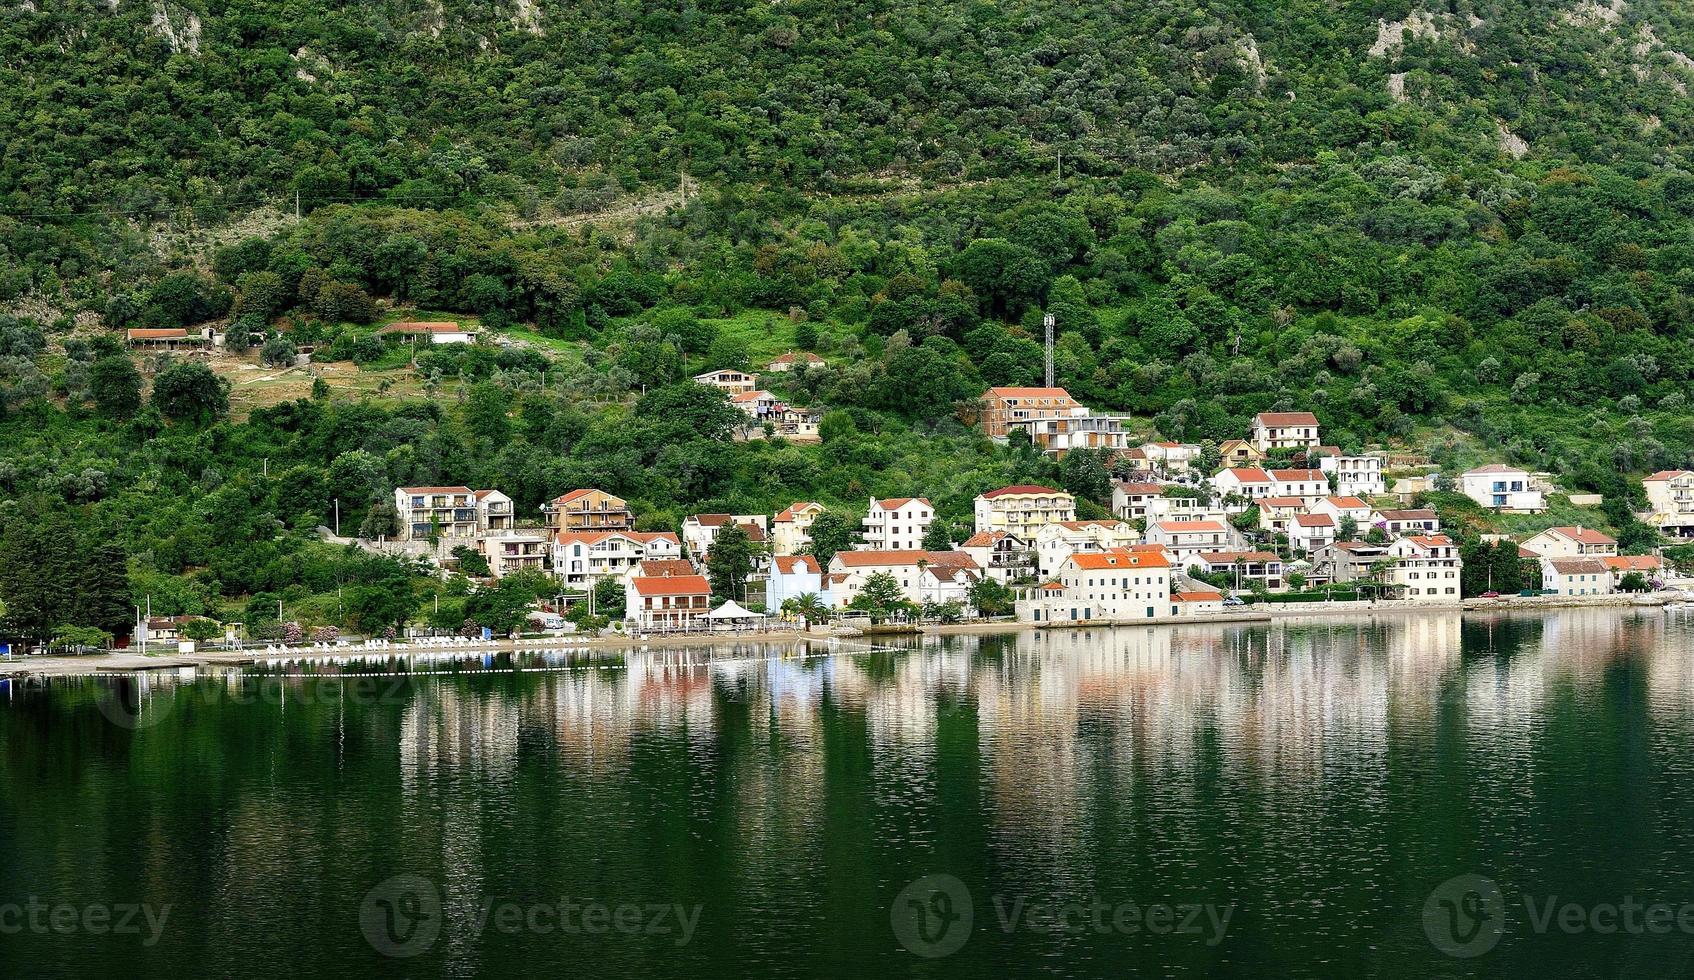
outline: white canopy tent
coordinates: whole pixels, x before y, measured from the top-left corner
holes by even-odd
[[[706,615],[706,618],[714,629],[721,628],[733,628],[747,626],[756,626],[767,617],[761,613],[756,613],[742,606],[732,599]]]

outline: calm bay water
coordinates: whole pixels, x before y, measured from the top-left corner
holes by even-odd
[[[1694,961],[1694,621],[1673,613],[1588,610],[1494,619],[1432,614],[1373,624],[1151,628],[904,641],[902,649],[799,657],[751,647],[632,656],[618,664],[559,668],[532,657],[472,662],[429,676],[386,677],[387,667],[315,667],[316,675],[0,682],[0,977],[257,975],[910,976],[1659,976],[1688,974]]]

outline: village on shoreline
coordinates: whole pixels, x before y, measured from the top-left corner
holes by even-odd
[[[1269,619],[1273,615],[1370,613],[1399,608],[1462,608],[1469,599],[1518,604],[1656,594],[1662,599],[1687,583],[1662,553],[1624,554],[1617,539],[1590,526],[1552,525],[1516,540],[1496,533],[1461,541],[1429,498],[1444,496],[1492,514],[1541,515],[1556,489],[1546,476],[1495,462],[1452,475],[1428,472],[1387,485],[1388,452],[1324,445],[1317,415],[1299,411],[1260,412],[1242,438],[1217,444],[1135,440],[1127,417],[1097,414],[1059,387],[993,387],[981,397],[980,427],[989,438],[1061,459],[1080,449],[1110,462],[1110,510],[1067,490],[1033,483],[997,487],[975,497],[969,527],[943,520],[927,497],[871,498],[857,526],[815,501],[797,501],[775,514],[690,514],[677,529],[646,529],[626,500],[598,488],[576,488],[543,504],[540,522],[520,520],[509,495],[457,485],[401,487],[393,491],[395,535],[372,539],[324,537],[493,584],[515,574],[548,576],[557,594],[536,603],[509,634],[469,626],[456,638],[432,631],[364,638],[291,632],[265,642],[199,616],[139,617],[140,653],[192,654],[218,648],[252,651],[383,649],[395,644],[543,640],[639,643],[661,638],[734,634],[857,635],[872,629],[1089,625]],[[1694,531],[1694,471],[1666,471],[1646,478],[1644,520],[1669,539]],[[750,372],[713,371],[694,380],[724,391],[754,429],[797,424]],[[771,371],[793,370],[802,354],[773,361]],[[1466,552],[1481,563],[1466,573]]]

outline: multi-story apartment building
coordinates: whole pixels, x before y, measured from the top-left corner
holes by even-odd
[[[1390,564],[1386,570],[1385,581],[1397,597],[1412,601],[1457,601],[1460,597],[1460,576],[1462,565],[1457,545],[1444,534],[1407,536],[1396,540],[1389,547]]]
[[[989,437],[1002,438],[1008,435],[1013,423],[1029,419],[1065,417],[1077,412],[1087,412],[1086,408],[1074,400],[1065,389],[1057,387],[1005,387],[990,387],[981,398],[981,423],[984,431]]]
[[[968,609],[970,587],[981,578],[982,571],[968,554],[962,551],[928,551],[921,549],[898,549],[894,550],[862,550],[839,552],[834,555],[829,566],[829,592],[839,608],[848,606],[859,594],[871,576],[886,573],[898,584],[905,599],[917,603],[939,603],[957,601]]]
[[[1265,412],[1255,416],[1252,425],[1251,440],[1256,449],[1267,453],[1279,449],[1297,449],[1317,447],[1320,443],[1318,420],[1314,414],[1307,412]]]
[[[700,560],[708,554],[719,533],[732,524],[739,526],[747,535],[754,547],[764,547],[767,537],[767,518],[763,515],[737,515],[717,513],[692,515],[684,519],[682,526],[682,542],[693,559]]]
[[[1390,537],[1399,537],[1417,534],[1434,534],[1439,528],[1439,519],[1436,511],[1428,508],[1417,509],[1391,509],[1377,512],[1371,522],[1371,526],[1380,528]]]
[[[1377,455],[1366,455],[1346,456],[1335,454],[1322,456],[1318,462],[1319,469],[1336,477],[1336,492],[1343,495],[1367,496],[1387,493],[1382,467],[1382,458]]]
[[[710,611],[710,584],[704,576],[698,575],[647,577],[638,576],[627,579],[625,590],[625,618],[634,628],[642,630],[679,630],[700,626]]]
[[[1162,546],[1175,558],[1178,565],[1186,565],[1191,558],[1204,553],[1228,550],[1237,547],[1241,536],[1226,522],[1215,520],[1177,521],[1170,520],[1149,523],[1145,536],[1145,543]]]
[[[1650,510],[1647,520],[1670,537],[1694,537],[1694,471],[1682,470],[1668,470],[1655,473],[1646,478],[1643,483]]]
[[[1588,557],[1575,558],[1557,557],[1544,557],[1539,560],[1541,572],[1541,589],[1562,596],[1595,595],[1610,594],[1614,588],[1614,575],[1606,562],[1598,558]]]
[[[674,559],[682,557],[681,545],[676,535],[669,532],[601,531],[561,532],[555,536],[552,548],[552,570],[568,587],[586,588],[602,577],[622,578],[641,561],[651,559]]]
[[[1276,485],[1268,471],[1257,467],[1238,467],[1225,468],[1211,477],[1209,481],[1215,492],[1221,497],[1237,495],[1251,501],[1277,495]]]
[[[1039,569],[1038,559],[1033,543],[1006,532],[977,532],[957,547],[969,556],[984,572],[986,577],[1004,583],[1036,577]]]
[[[926,498],[872,498],[863,522],[862,548],[866,551],[901,551],[921,549],[925,532],[935,516],[934,507]]]
[[[797,555],[811,545],[810,530],[812,523],[826,510],[821,504],[814,502],[796,502],[776,515],[771,524],[771,540],[773,555]]]
[[[1138,447],[1153,470],[1168,475],[1176,475],[1188,473],[1200,454],[1200,445],[1183,443],[1175,441],[1158,441],[1145,443]]]
[[[1545,495],[1533,485],[1531,474],[1522,469],[1501,464],[1489,464],[1464,472],[1459,481],[1460,491],[1484,507],[1504,512],[1527,513],[1538,513],[1546,509]]]
[[[515,516],[513,503],[509,496],[498,490],[477,490],[474,495],[481,530],[485,533],[500,533],[515,529]]]
[[[422,540],[432,538],[475,538],[479,529],[479,517],[475,492],[464,486],[398,487],[394,492],[394,502],[399,518],[402,540]]]
[[[1248,591],[1255,584],[1270,592],[1282,591],[1284,587],[1284,561],[1273,552],[1250,550],[1220,550],[1199,552],[1181,562],[1181,566],[1212,576],[1223,574],[1228,580],[1227,587],[1234,591]]]
[[[489,564],[491,574],[497,579],[518,571],[543,571],[552,551],[549,539],[545,534],[508,531],[498,536],[485,537],[479,541],[479,547]]]
[[[694,380],[698,383],[718,388],[733,395],[757,390],[758,384],[757,375],[735,369],[722,369],[694,376]]]
[[[1328,478],[1320,469],[1273,469],[1268,471],[1273,485],[1273,496],[1299,497],[1309,506],[1331,494]]]
[[[1163,555],[1153,551],[1118,549],[1101,552],[1077,553],[1067,558],[1057,571],[1054,579],[1036,591],[1033,599],[1019,603],[1020,619],[1034,623],[1070,623],[1127,621],[1177,615],[1171,604],[1172,568]]]
[[[1035,547],[1040,575],[1052,575],[1073,554],[1128,549],[1138,543],[1140,535],[1128,523],[1118,520],[1088,520],[1050,523],[1039,528],[1035,536]]]
[[[600,532],[629,530],[634,528],[633,514],[623,499],[597,489],[575,489],[543,505],[547,526],[556,532]]]
[[[978,532],[1004,531],[1032,541],[1041,527],[1048,524],[1075,520],[1075,497],[1069,493],[1040,485],[1014,485],[989,491],[974,498],[974,529]]]
[[[1112,512],[1124,520],[1149,520],[1148,508],[1151,502],[1163,496],[1166,485],[1152,482],[1113,481]]]
[[[1084,410],[1069,415],[1016,420],[1008,423],[1009,431],[1024,431],[1035,449],[1061,459],[1072,449],[1102,450],[1115,453],[1131,449],[1132,435],[1125,425],[1130,421],[1127,416],[1097,415]]]
[[[1610,536],[1596,530],[1579,526],[1556,526],[1544,530],[1523,541],[1521,547],[1525,550],[1543,558],[1604,557],[1618,555],[1618,542]]]

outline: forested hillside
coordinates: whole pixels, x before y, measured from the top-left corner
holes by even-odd
[[[1399,446],[1452,466],[1496,458],[1557,472],[1568,487],[1625,495],[1625,477],[1694,461],[1690,146],[1694,11],[1664,2],[1495,3],[666,3],[13,0],[0,20],[0,390],[6,415],[0,487],[30,514],[72,512],[135,556],[132,577],[189,575],[200,605],[287,587],[311,528],[337,499],[358,515],[401,481],[502,486],[526,507],[581,482],[628,495],[656,526],[698,509],[772,510],[798,498],[849,504],[869,493],[929,494],[953,518],[993,480],[1059,478],[1049,464],[966,435],[962,406],[987,386],[1038,379],[1040,313],[1058,316],[1058,381],[1094,407],[1133,412],[1151,433],[1194,440],[1238,437],[1253,411],[1309,407],[1341,447]],[[204,377],[133,390],[112,340],[120,328],[205,322],[318,346],[318,358],[396,371],[379,392],[336,390],[226,422],[227,393]],[[794,346],[829,359],[782,393],[835,411],[830,446],[724,445],[638,408],[634,399],[710,367],[747,366]],[[474,319],[523,346],[405,363],[371,338],[369,325],[396,309]],[[259,523],[225,531],[219,507]]]

